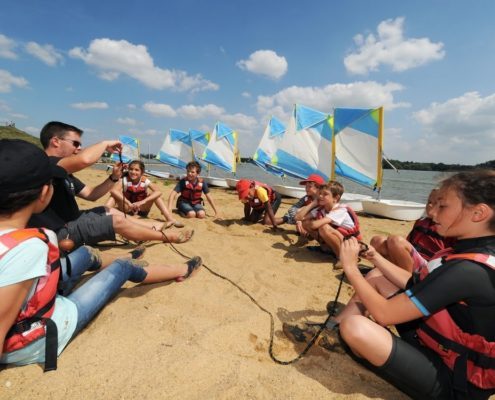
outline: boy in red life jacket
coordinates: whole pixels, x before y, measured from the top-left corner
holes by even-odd
[[[325,184],[325,180],[318,174],[311,174],[306,179],[299,182],[299,184],[305,186],[306,195],[301,198],[293,205],[289,209],[283,217],[276,217],[276,225],[287,224],[296,225],[297,232],[301,235],[306,236],[309,234],[304,227],[302,221],[296,219],[296,215],[299,209],[312,203],[312,201],[318,198],[319,189],[321,185]]]
[[[178,210],[181,215],[187,218],[198,218],[203,219],[206,215],[203,203],[202,194],[204,194],[214,212],[214,216],[218,217],[219,215],[208,186],[199,176],[201,169],[201,165],[195,161],[190,161],[186,167],[187,173],[186,177],[180,180],[170,194],[168,202],[168,208],[172,209],[174,202],[179,195],[176,205]]]
[[[145,166],[143,162],[139,160],[135,160],[129,163],[127,175],[121,178],[120,184],[114,186],[110,193],[111,197],[107,201],[105,206],[110,208],[114,207],[129,214],[143,217],[147,217],[152,206],[154,203],[158,207],[167,222],[166,227],[174,226],[180,228],[185,226],[183,224],[175,220],[170,212],[161,198],[162,194],[157,185],[151,182],[144,174],[145,170]],[[147,192],[150,188],[151,193]],[[124,211],[121,206],[124,206]]]
[[[423,260],[429,261],[433,255],[443,250],[452,246],[455,242],[455,238],[446,238],[440,235],[437,231],[437,227],[431,217],[431,213],[437,200],[438,194],[438,189],[433,189],[428,198],[425,210],[426,216],[416,221],[411,231],[406,238],[398,235],[392,235],[388,236],[380,235],[374,236],[369,243],[384,257],[393,263],[410,272],[414,270],[423,263]]]
[[[274,229],[276,229],[277,225],[275,218],[275,214],[279,207],[281,202],[281,195],[266,184],[260,182],[244,179],[240,179],[236,186],[239,198],[244,205],[244,220],[255,223],[261,220],[264,225],[271,223]]]
[[[360,239],[359,225],[356,214],[350,208],[340,205],[339,201],[344,191],[343,185],[336,181],[330,181],[329,183],[320,186],[318,198],[308,205],[300,209],[295,217],[303,221],[303,226],[313,238],[320,242],[320,244],[329,248],[335,255],[339,254],[341,245],[344,239],[351,236],[354,236]]]

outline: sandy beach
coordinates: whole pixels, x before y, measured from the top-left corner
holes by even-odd
[[[399,399],[407,397],[378,377],[353,361],[348,355],[332,353],[315,346],[301,361],[287,366],[277,364],[269,357],[270,319],[244,293],[227,281],[202,268],[196,276],[181,283],[142,285],[128,284],[119,294],[65,350],[59,358],[57,371],[45,373],[39,365],[0,370],[0,399],[231,399]],[[240,222],[242,207],[234,190],[213,189],[211,193],[224,219],[189,220],[181,219],[187,227],[196,229],[192,241],[175,247],[188,256],[200,255],[208,268],[234,281],[275,317],[274,354],[281,360],[293,359],[302,348],[286,338],[281,329],[283,322],[324,321],[326,317],[326,303],[335,297],[340,271],[334,270],[330,256],[306,250],[307,242],[296,235],[294,227],[287,225],[277,233],[261,225],[245,225]],[[375,234],[407,234],[413,223],[360,216],[362,230],[366,243]],[[160,243],[148,243],[144,259],[151,263],[181,263],[185,260],[168,245]],[[76,175],[89,185],[97,184],[106,177],[104,171],[88,170]],[[166,200],[173,185],[151,177],[160,186]],[[339,301],[346,302],[354,291],[345,283]],[[284,199],[277,215],[282,215],[295,200]],[[161,219],[158,210],[154,207],[149,217]],[[91,208],[95,204],[81,201],[82,208]],[[118,249],[124,255],[131,247]],[[104,204],[106,196],[96,204]]]

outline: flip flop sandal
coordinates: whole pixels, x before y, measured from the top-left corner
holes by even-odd
[[[177,221],[168,221],[164,226],[161,231],[166,230],[172,227],[178,228],[182,228],[186,226],[181,222]]]
[[[192,238],[194,234],[194,229],[190,231],[180,232],[175,243],[183,243],[187,242],[192,239]],[[190,234],[189,238],[186,237],[186,233],[189,232],[190,232]]]
[[[189,278],[194,275],[202,264],[202,260],[199,256],[195,256],[186,262],[188,268],[186,274],[180,277],[175,278],[176,282],[181,282]]]
[[[133,250],[129,252],[131,254],[131,258],[134,259],[140,259],[143,255],[146,249],[146,247],[140,245],[136,247]]]

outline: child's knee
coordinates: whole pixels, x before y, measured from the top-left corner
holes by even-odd
[[[196,216],[196,212],[194,211],[190,211],[186,214],[186,218],[195,218]]]
[[[199,219],[204,219],[206,215],[205,211],[201,210],[196,213],[196,217]]]

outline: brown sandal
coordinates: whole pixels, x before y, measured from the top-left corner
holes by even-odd
[[[202,259],[198,256],[196,256],[187,261],[187,269],[188,267],[186,274],[182,276],[175,279],[177,282],[181,282],[189,278],[194,275],[202,264]]]
[[[163,242],[166,243],[170,243],[179,244],[187,242],[192,238],[194,234],[194,230],[190,230],[190,231],[179,232],[177,238],[174,240],[170,240],[170,239],[164,231],[161,231],[163,238]],[[188,238],[188,234],[190,234],[189,236]]]

